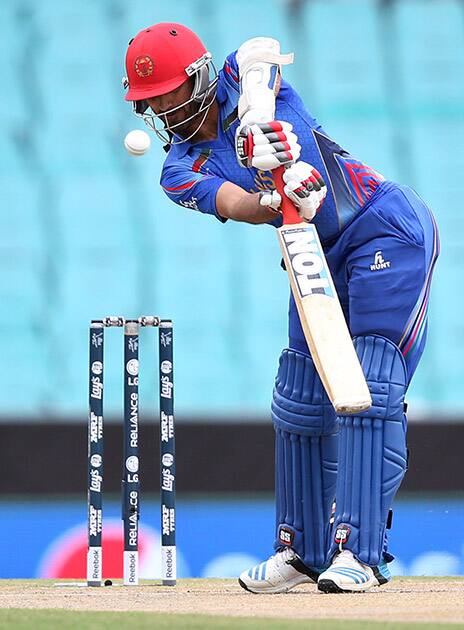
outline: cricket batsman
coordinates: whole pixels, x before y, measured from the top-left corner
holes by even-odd
[[[390,580],[387,533],[391,520],[391,505],[407,468],[405,395],[424,348],[427,326],[427,308],[433,268],[439,252],[439,238],[434,218],[423,200],[409,187],[390,181],[339,146],[308,111],[295,90],[282,78],[281,69],[292,57],[281,54],[279,42],[266,36],[249,39],[227,57],[218,74],[208,51],[197,35],[181,24],[161,23],[143,29],[129,44],[126,57],[126,100],[132,102],[133,110],[161,139],[167,152],[160,183],[170,200],[188,209],[206,214],[224,223],[230,220],[281,226],[281,197],[273,185],[272,170],[285,165],[283,193],[294,203],[302,220],[315,222],[374,405],[357,416],[336,416],[311,359],[294,302],[290,296],[288,347],[282,350],[271,405],[275,434],[276,499],[276,527],[273,556],[240,574],[239,585],[254,593],[285,593],[303,582],[314,582],[322,592],[366,591]]]

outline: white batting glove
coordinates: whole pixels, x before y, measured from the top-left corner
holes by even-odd
[[[282,199],[281,195],[275,190],[267,190],[259,193],[259,202],[262,207],[267,207],[277,213],[280,213],[280,207]]]
[[[283,175],[283,179],[285,183],[284,190],[285,195],[293,202],[296,207],[301,218],[308,222],[312,220],[320,208],[327,194],[327,187],[320,173],[312,166],[305,162],[301,161],[291,165],[286,169]]]
[[[237,129],[235,141],[237,158],[241,166],[248,168],[252,167],[262,170],[270,170],[294,163],[299,157],[301,150],[297,136],[292,131],[292,127],[289,123],[278,121],[272,121],[268,123],[256,123],[249,125],[242,125]]]

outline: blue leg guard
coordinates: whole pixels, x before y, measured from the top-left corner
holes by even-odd
[[[386,525],[390,508],[405,473],[407,460],[406,445],[406,421],[404,413],[404,397],[407,386],[406,368],[402,354],[394,343],[381,336],[370,335],[356,338],[354,343],[369,386],[373,402],[372,407],[358,416],[340,416],[339,459],[339,471],[336,490],[336,507],[333,539],[329,553],[330,558],[339,549],[349,549],[359,561],[372,567],[394,558],[386,552]]]
[[[330,543],[329,522],[334,499],[337,470],[338,430],[337,419],[312,362],[308,355],[286,348],[281,356],[273,394],[272,413],[276,434],[276,549],[291,546],[306,567],[323,568],[326,563],[327,548]]]

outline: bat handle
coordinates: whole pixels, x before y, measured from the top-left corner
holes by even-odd
[[[272,171],[273,175],[274,184],[282,199],[281,206],[283,218],[283,224],[298,224],[302,221],[293,202],[284,194],[284,185],[283,174],[286,168],[282,166]]]

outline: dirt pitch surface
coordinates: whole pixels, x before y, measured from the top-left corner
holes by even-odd
[[[464,578],[396,578],[390,583],[367,593],[326,595],[318,592],[315,585],[303,585],[286,595],[254,595],[242,590],[234,580],[181,579],[176,587],[163,587],[149,581],[138,587],[123,587],[116,583],[111,587],[92,588],[72,586],[54,586],[53,581],[0,580],[0,608],[52,609],[92,611],[145,611],[171,613],[192,613],[223,616],[292,619],[329,619],[447,623],[464,623]]]

